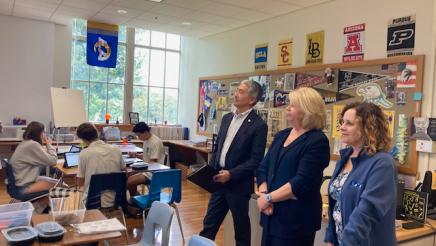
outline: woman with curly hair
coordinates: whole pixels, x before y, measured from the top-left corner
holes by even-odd
[[[390,148],[391,139],[388,133],[388,123],[382,110],[375,104],[364,102],[348,104],[341,113],[342,121],[340,129],[342,135],[342,139],[349,147],[341,150],[339,159],[329,185],[329,223],[326,231],[325,242],[329,245],[382,245],[387,246],[396,245],[395,222],[397,172],[394,159],[387,152]]]

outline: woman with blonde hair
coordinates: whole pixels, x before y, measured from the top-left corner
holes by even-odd
[[[390,149],[391,141],[388,129],[388,123],[382,110],[375,104],[364,102],[358,102],[347,105],[341,112],[342,120],[340,130],[342,135],[342,139],[349,147],[341,150],[339,159],[329,185],[329,223],[326,232],[325,241],[329,245],[381,245],[385,246],[396,245],[395,222],[397,174],[395,160],[386,152]]]
[[[257,174],[257,180],[259,187],[258,207],[261,213],[261,224],[263,228],[262,245],[285,245],[289,246],[296,245],[300,246],[313,245],[316,231],[320,229],[321,221],[321,209],[322,205],[320,191],[324,169],[328,166],[330,157],[329,142],[322,130],[326,124],[326,109],[324,101],[317,91],[311,88],[304,87],[292,91],[289,95],[289,105],[286,111],[286,117],[291,127],[277,133],[271,145],[267,154],[259,166]]]

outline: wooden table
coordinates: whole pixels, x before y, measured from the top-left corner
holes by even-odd
[[[145,172],[152,172],[156,171],[169,169],[170,167],[163,165],[159,163],[150,163],[148,166],[148,168],[149,169],[136,171],[129,167],[127,167],[127,171],[128,173]],[[63,161],[59,161],[57,165],[56,164],[56,169],[62,173],[62,176],[76,176],[78,172],[78,167],[66,168],[63,167]]]
[[[64,235],[63,240],[53,243],[38,243],[38,241],[35,241],[34,245],[74,245],[90,243],[106,240],[118,238],[122,235],[120,232],[112,232],[96,234],[88,235],[76,233],[71,226],[64,226],[67,232]],[[108,219],[98,210],[87,210],[85,213],[84,222],[94,221]],[[45,222],[52,221],[52,216],[49,214],[34,214],[31,219],[32,227],[40,223]],[[0,233],[0,246],[8,246],[8,244],[2,233]]]
[[[208,162],[211,158],[212,150],[211,148],[195,146],[192,142],[185,140],[166,140],[162,142],[169,147],[170,159],[171,163],[178,161],[182,162],[186,165],[196,164],[200,164]]]
[[[64,235],[63,240],[55,243],[40,243],[40,245],[54,245],[52,244],[61,245],[73,245],[90,243],[122,237],[120,232],[113,232],[94,234],[90,235],[80,234],[74,231],[71,226],[64,226],[67,231]],[[99,210],[95,209],[91,210],[87,210],[85,213],[84,222],[88,222],[102,220],[107,219]],[[38,224],[43,222],[52,221],[52,216],[49,214],[45,214],[39,215],[32,215],[32,225],[34,226]]]
[[[118,148],[119,148],[122,153],[135,152],[143,152],[143,148],[138,147],[134,144],[124,144],[114,143],[112,145]]]

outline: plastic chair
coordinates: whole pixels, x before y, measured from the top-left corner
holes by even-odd
[[[193,235],[190,240],[188,244],[188,246],[216,246],[217,244],[213,241],[207,238],[203,237],[199,235]]]
[[[7,187],[7,191],[9,195],[13,198],[13,202],[18,201],[16,202],[34,201],[46,196],[48,196],[48,190],[39,192],[24,194],[20,194],[16,185],[15,184],[15,179],[12,166],[11,165],[8,160],[9,159],[2,159],[2,164],[5,168],[8,182]]]
[[[172,206],[175,209],[179,225],[183,240],[185,243],[184,236],[181,221],[178,209],[175,203],[179,203],[181,200],[181,169],[170,169],[168,170],[157,171],[153,173],[153,177],[151,183],[149,187],[149,191],[147,195],[143,195],[135,196],[132,199],[137,206],[144,210],[150,208],[151,204],[155,201],[160,201],[165,202]],[[166,188],[171,188],[172,192],[170,196],[165,196],[165,192],[161,194],[161,190]],[[164,201],[161,200],[162,197]]]
[[[145,210],[143,214],[144,221],[144,225],[143,234],[139,245],[144,246],[155,246],[155,227],[156,225],[160,226],[162,235],[162,240],[160,245],[165,246],[169,245],[170,232],[172,220],[174,213],[174,211],[168,204],[158,201],[153,202],[149,211],[146,220],[145,217]]]
[[[103,214],[107,217],[114,217],[110,215],[114,211],[120,211],[121,219],[117,218],[127,227],[123,210],[125,210],[127,205],[126,190],[126,172],[113,172],[109,173],[93,174],[91,177],[86,204],[86,209],[100,209]],[[105,208],[101,207],[101,195],[103,191],[111,191],[115,192],[115,198],[113,207]],[[126,240],[128,240],[127,231],[126,232]]]
[[[126,190],[126,172],[113,172],[111,173],[107,173],[95,174],[91,176],[91,180],[90,182],[86,204],[86,209],[101,209],[101,193],[104,191],[114,191],[115,193],[114,208],[122,207],[123,209],[127,205]]]

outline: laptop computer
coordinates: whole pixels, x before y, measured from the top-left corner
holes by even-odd
[[[403,198],[404,208],[404,212],[407,219],[411,220],[413,221],[405,223],[401,226],[406,229],[412,229],[416,228],[423,227],[426,221],[428,201],[428,193],[405,189]]]
[[[79,158],[80,152],[67,152],[65,153],[64,154],[64,160],[65,158],[64,167],[66,168],[70,168],[75,167],[79,165]]]
[[[131,157],[125,156],[123,154],[123,160],[126,166],[129,166],[135,163],[139,162],[143,162],[143,160],[135,157]]]
[[[57,154],[59,155],[69,152],[80,152],[82,149],[79,147],[75,145],[62,145],[57,147]]]

